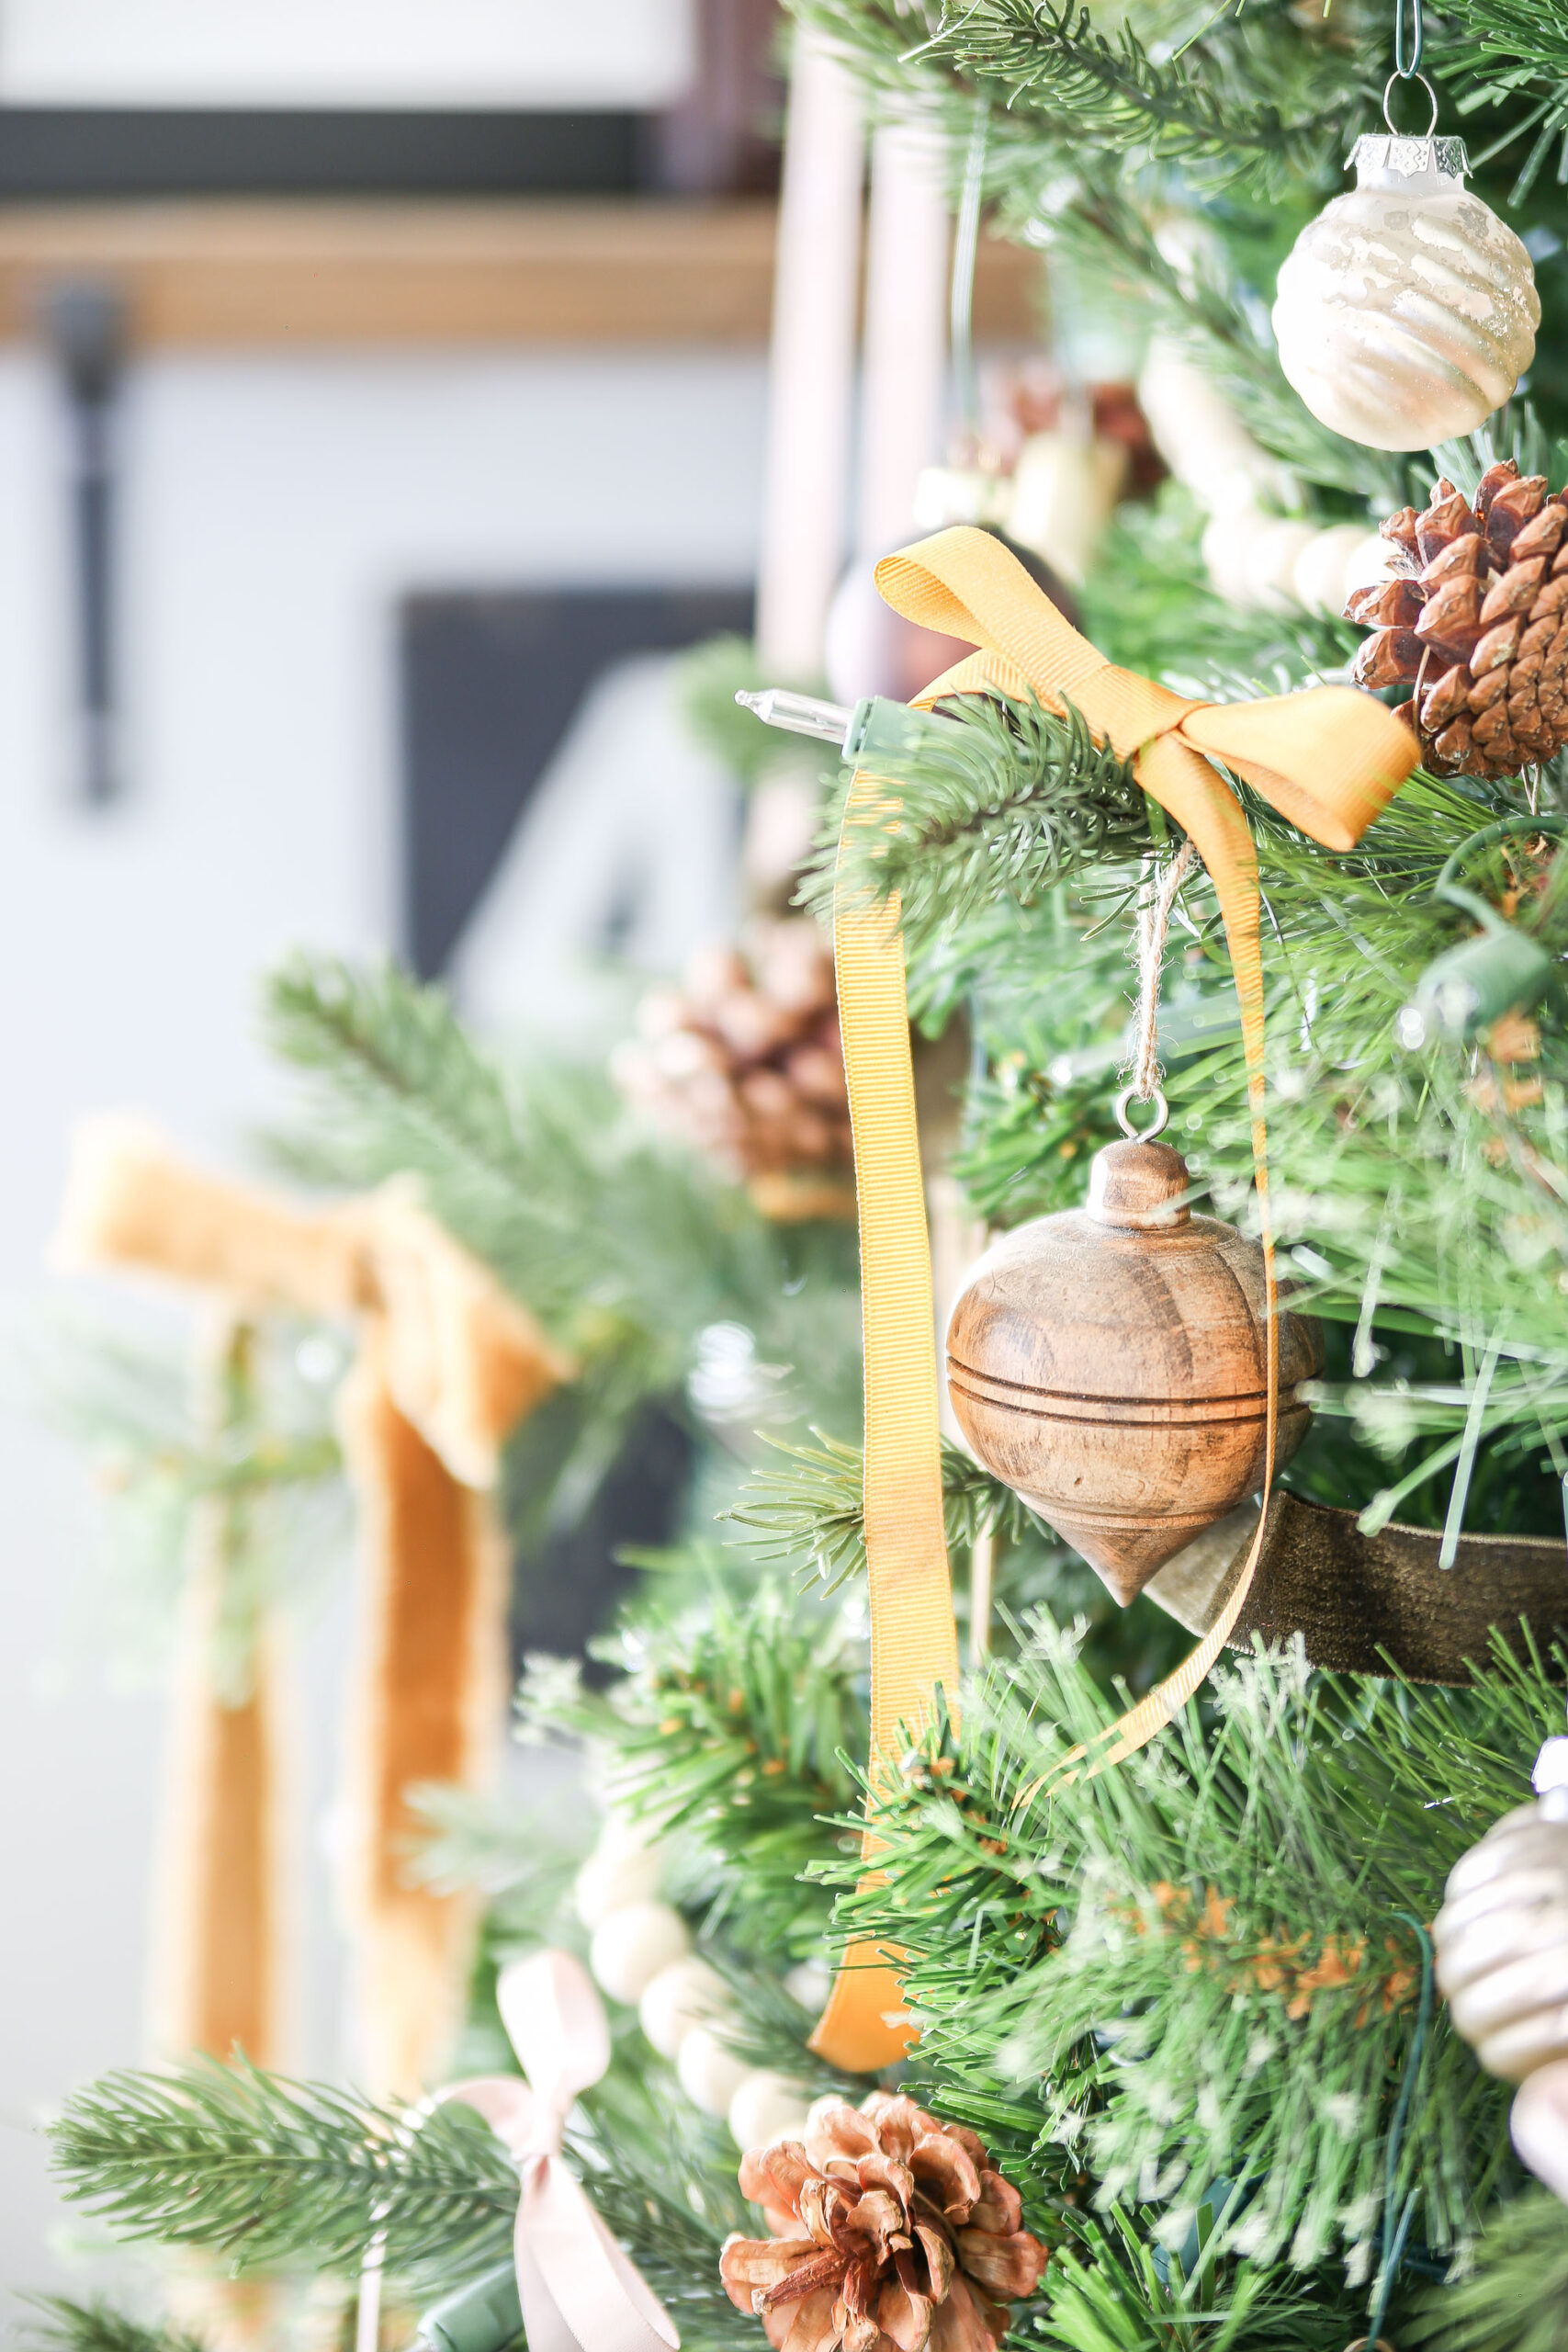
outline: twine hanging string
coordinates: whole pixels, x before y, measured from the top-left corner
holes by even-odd
[[[1114,1107],[1119,1123],[1127,1136],[1151,1137],[1161,1132],[1169,1114],[1161,1086],[1163,1072],[1158,1055],[1157,1021],[1161,982],[1171,914],[1177,896],[1196,857],[1192,842],[1185,840],[1161,876],[1152,864],[1140,896],[1137,911],[1136,949],[1140,980],[1129,1084],[1118,1097]],[[1156,1105],[1156,1114],[1154,1124],[1139,1129],[1131,1121],[1128,1105],[1132,1101]]]

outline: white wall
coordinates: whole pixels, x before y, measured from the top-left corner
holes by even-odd
[[[68,579],[60,421],[47,369],[30,355],[0,358],[0,1091],[7,1114],[0,1163],[0,1306],[11,1320],[34,1311],[73,1114],[91,1106],[140,1105],[191,1147],[228,1155],[280,1099],[253,1032],[257,971],[293,942],[357,951],[385,941],[393,900],[394,598],[411,585],[742,581],[751,571],[763,412],[761,360],[698,355],[158,360],[134,377],[126,407],[123,566],[130,793],[124,807],[93,814],[68,801]],[[62,2276],[43,2242],[57,2214],[32,2117],[92,2072],[138,2057],[143,1903],[158,1711],[152,1695],[117,1696],[90,1667],[66,1661],[62,1620],[89,1542],[79,1464],[16,1413],[0,1417],[0,2284],[26,2288]],[[330,1764],[332,1679],[318,1659],[311,1670],[311,1775],[319,1791]],[[330,1996],[319,1988],[305,2064],[330,2066]]]
[[[326,106],[653,107],[671,103],[688,86],[694,67],[691,0],[5,0],[0,9],[0,94],[12,103],[129,106]]]

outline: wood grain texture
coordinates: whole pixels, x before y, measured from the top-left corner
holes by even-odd
[[[949,1390],[956,1418],[979,1461],[1015,1489],[1095,1567],[1119,1600],[1129,1602],[1159,1566],[1262,1484],[1267,1379],[1263,1252],[1235,1227],[1187,1209],[1188,1171],[1179,1154],[1161,1143],[1121,1142],[1096,1155],[1086,1208],[1035,1220],[1005,1236],[978,1263],[953,1307],[947,1340]],[[1311,1418],[1295,1387],[1322,1365],[1322,1334],[1314,1321],[1287,1312],[1280,1317],[1278,1460],[1295,1452]]]
[[[771,201],[515,199],[483,201],[180,201],[0,208],[0,334],[10,339],[35,334],[43,290],[65,277],[106,279],[123,288],[137,345],[294,348],[374,345],[765,345],[770,329],[776,212]],[[976,330],[982,341],[1037,340],[1039,256],[988,238],[983,242],[976,288]]]

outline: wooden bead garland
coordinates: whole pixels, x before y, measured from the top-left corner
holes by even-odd
[[[1263,1251],[1234,1227],[1188,1209],[1189,1171],[1179,1154],[1163,1143],[1131,1139],[1108,1146],[1093,1160],[1086,1207],[1033,1220],[1003,1237],[978,1263],[953,1309],[947,1338],[948,1383],[954,1411],[974,1453],[1092,1564],[1120,1602],[1128,1603],[1164,1563],[1261,1486],[1264,1470],[1267,1369]],[[1283,1311],[1280,1317],[1277,1462],[1283,1463],[1298,1447],[1311,1419],[1297,1385],[1322,1367],[1322,1331],[1312,1318]]]

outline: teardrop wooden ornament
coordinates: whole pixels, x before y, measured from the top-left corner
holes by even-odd
[[[1137,1139],[1114,1143],[1095,1156],[1085,1208],[1039,1218],[1005,1235],[977,1263],[952,1311],[947,1336],[947,1374],[953,1410],[977,1460],[1012,1487],[1093,1566],[1120,1603],[1128,1604],[1164,1563],[1261,1486],[1264,1469],[1267,1374],[1266,1291],[1262,1249],[1226,1222],[1190,1213],[1188,1166],[1170,1146]],[[1323,1366],[1322,1329],[1311,1317],[1280,1313],[1277,1464],[1296,1451],[1311,1419],[1296,1387]]]

